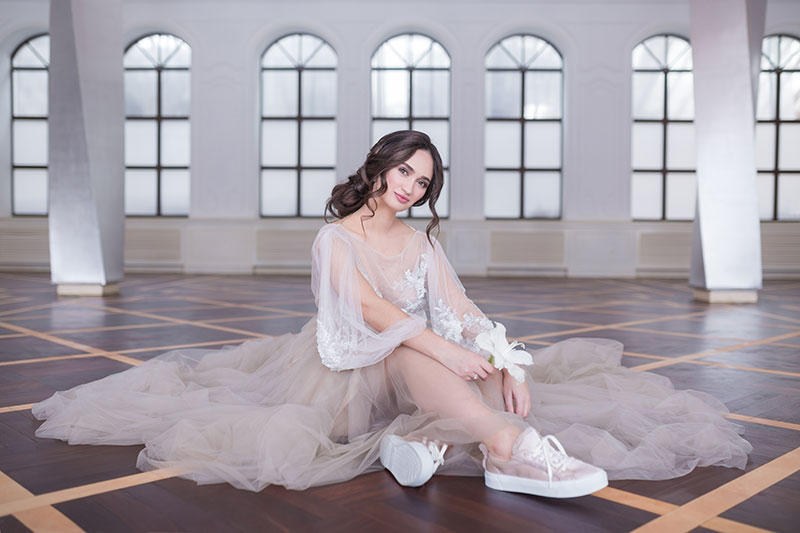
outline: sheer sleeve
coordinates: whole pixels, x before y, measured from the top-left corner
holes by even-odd
[[[435,333],[472,351],[488,358],[489,354],[478,347],[475,342],[475,337],[479,334],[493,328],[493,324],[484,314],[466,295],[464,288],[444,253],[439,242],[435,240],[431,252],[431,265],[428,271],[428,280],[430,315],[432,329]]]
[[[317,346],[323,364],[334,370],[347,370],[375,364],[387,356],[404,341],[420,334],[426,327],[424,318],[413,315],[395,322],[381,331],[377,331],[365,321],[362,311],[362,298],[379,298],[372,285],[358,269],[356,255],[350,242],[334,228],[332,223],[320,229],[312,249],[312,288],[318,310],[317,319]]]

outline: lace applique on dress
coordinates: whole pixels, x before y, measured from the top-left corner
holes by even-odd
[[[471,338],[464,335],[465,332],[469,332],[475,335],[485,330],[494,328],[492,322],[484,316],[470,313],[465,314],[460,318],[455,310],[445,303],[444,299],[440,298],[433,310],[431,320],[432,330],[438,335],[446,339],[456,343],[472,351],[477,352],[481,351],[474,341],[474,336]]]
[[[410,290],[413,291],[415,298],[410,298],[405,300],[400,307],[405,312],[409,314],[417,314],[424,310],[426,302],[426,284],[428,265],[427,254],[423,253],[414,269],[406,269],[403,275],[403,279],[398,282],[392,287],[396,294],[402,294]]]
[[[334,324],[327,324],[318,318],[316,332],[318,353],[324,365],[334,370],[342,370],[344,363],[350,354],[354,352],[358,344],[358,335],[345,325],[338,327]]]

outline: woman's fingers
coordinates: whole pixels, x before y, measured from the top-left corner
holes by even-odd
[[[509,389],[510,390],[506,390],[504,395],[505,397],[506,408],[507,412],[513,413],[514,411],[513,400],[513,396],[511,390]]]

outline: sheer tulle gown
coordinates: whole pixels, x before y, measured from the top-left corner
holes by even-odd
[[[697,466],[718,465],[744,468],[751,446],[725,417],[725,405],[705,393],[675,390],[667,378],[621,367],[622,344],[607,339],[569,339],[532,352],[535,364],[526,368],[533,406],[526,420],[504,411],[499,372],[485,382],[466,382],[429,357],[399,345],[429,326],[438,334],[480,354],[473,338],[493,325],[469,299],[436,240],[432,246],[423,232],[415,232],[398,256],[385,257],[338,223],[323,226],[314,242],[312,284],[319,312],[298,333],[251,341],[219,350],[184,349],[168,352],[131,369],[56,394],[32,407],[34,416],[44,421],[35,434],[76,444],[144,445],[136,464],[142,470],[177,466],[182,476],[203,483],[227,482],[237,487],[257,491],[272,483],[295,489],[344,481],[381,468],[378,456],[381,436],[393,434],[451,444],[440,474],[482,475],[477,443],[508,424],[535,426],[543,434],[555,434],[571,455],[606,469],[610,479],[662,479],[682,476]],[[405,311],[408,317],[377,333],[363,318],[359,304],[363,290],[372,290]]]

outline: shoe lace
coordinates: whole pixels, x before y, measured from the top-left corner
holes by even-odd
[[[448,447],[448,444],[443,444],[441,448],[437,447],[436,443],[428,441],[427,446],[430,452],[434,462],[434,464],[437,468],[444,464],[444,454]]]
[[[532,450],[525,449],[520,451],[521,455],[536,462],[543,462],[547,468],[548,478],[548,486],[552,485],[553,472],[562,469],[565,465],[569,457],[562,445],[554,435],[547,435],[542,437],[538,445]]]

